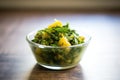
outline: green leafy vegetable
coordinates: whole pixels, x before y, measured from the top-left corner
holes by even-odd
[[[84,47],[79,46],[73,47],[69,47],[67,46],[75,45],[79,44],[84,43],[84,38],[83,36],[79,36],[79,35],[76,31],[69,28],[69,24],[68,24],[61,26],[61,23],[59,22],[57,22],[53,24],[49,26],[49,27],[42,30],[39,30],[32,41],[39,44],[49,46],[53,46],[55,47],[53,48],[39,48],[35,46],[32,46],[32,49],[35,54],[36,60],[41,64],[47,65],[50,66],[67,66],[74,65],[79,62],[79,61],[81,58],[82,52],[86,47],[82,46]],[[58,47],[59,46],[62,48],[54,48],[57,47]]]
[[[52,46],[60,46],[59,43],[60,39],[63,37],[67,38],[65,39],[64,40],[68,39],[67,40],[70,45],[76,45],[82,43],[80,42],[84,42],[84,40],[80,41],[82,40],[79,40],[79,36],[80,38],[79,34],[76,33],[75,30],[71,30],[69,27],[69,24],[65,24],[67,25],[63,25],[61,28],[61,26],[57,26],[52,28],[46,28],[43,30],[39,30],[35,36],[35,37],[32,41],[43,45]]]

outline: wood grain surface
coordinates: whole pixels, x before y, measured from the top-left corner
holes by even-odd
[[[103,14],[98,14],[93,13],[89,14],[90,13],[70,12],[40,12],[41,11],[35,12],[19,12],[13,11],[14,12],[7,11],[9,12],[0,12],[0,80],[120,80],[120,14],[111,14],[107,13]],[[36,29],[45,27],[49,24],[52,23],[55,18],[62,21],[64,23],[69,22],[72,28],[79,30],[81,30],[87,33],[92,36],[92,39],[84,55],[82,60],[79,65],[75,67],[67,70],[56,71],[54,70],[50,70],[42,67],[37,64],[33,55],[25,38],[28,33]]]

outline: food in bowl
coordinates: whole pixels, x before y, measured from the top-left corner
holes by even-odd
[[[57,20],[58,21],[56,21],[48,26],[47,28],[36,31],[31,33],[32,34],[27,35],[27,40],[30,44],[31,48],[38,63],[39,64],[44,67],[51,69],[55,69],[58,70],[63,69],[67,69],[73,67],[77,65],[81,59],[83,52],[87,46],[89,41],[90,41],[90,36],[86,42],[86,37],[83,35],[78,34],[75,30],[71,29],[70,30],[69,24],[63,25],[62,26],[62,22],[61,22]]]

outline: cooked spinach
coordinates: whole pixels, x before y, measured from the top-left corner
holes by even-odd
[[[50,66],[52,65],[57,66],[66,66],[73,65],[77,63],[78,63],[81,58],[82,52],[86,47],[82,46],[70,47],[68,46],[84,43],[84,39],[85,39],[84,37],[79,35],[76,31],[69,28],[69,24],[67,22],[67,24],[62,26],[60,22],[56,22],[54,23],[47,28],[43,29],[44,30],[39,30],[32,41],[39,44],[49,46],[55,46],[51,48],[47,47],[49,48],[42,48],[34,46],[32,46],[30,47],[34,49],[32,49],[35,54],[36,59],[39,63],[44,64]],[[56,47],[60,47],[61,48],[56,48]]]

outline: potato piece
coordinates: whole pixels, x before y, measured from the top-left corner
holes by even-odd
[[[40,48],[36,48],[35,52],[38,56],[39,55],[41,54],[41,49]]]
[[[65,54],[67,55],[70,51],[72,49],[68,48],[65,48]]]
[[[42,33],[42,38],[45,39],[45,38],[49,38],[49,35],[45,32]]]
[[[56,21],[48,26],[48,28],[49,28],[58,27],[56,26],[62,27],[62,22],[57,20]]]
[[[85,39],[85,37],[83,36],[81,36],[78,38],[81,43],[83,43]]]
[[[63,36],[62,39],[61,37],[58,43],[60,46],[64,47],[71,46],[71,45],[68,41],[66,37]]]

